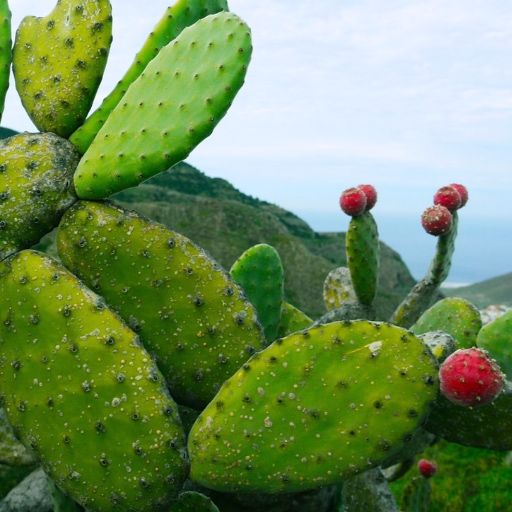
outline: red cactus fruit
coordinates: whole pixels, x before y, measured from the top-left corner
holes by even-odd
[[[362,190],[366,197],[367,201],[366,207],[366,211],[370,211],[375,205],[377,201],[377,192],[374,186],[373,186],[369,184],[363,184],[356,187],[361,190]]]
[[[469,197],[467,188],[464,185],[460,184],[453,183],[449,185],[456,189],[459,193],[461,197],[461,204],[460,208],[464,207],[468,201],[468,197]]]
[[[496,362],[491,359],[486,351],[478,348],[470,348],[468,349],[459,349],[448,357],[441,366],[439,372],[441,393],[449,400],[458,405],[472,407],[485,405],[493,401],[500,393],[504,386],[505,380],[504,376]]]
[[[423,213],[421,219],[422,225],[426,232],[432,235],[437,236],[444,235],[450,231],[453,221],[452,215],[446,207],[439,205],[438,205],[427,208]]]
[[[432,477],[437,471],[437,465],[435,462],[425,459],[421,459],[420,461],[419,459],[417,466],[420,473],[423,477],[428,478]]]
[[[360,215],[366,211],[367,203],[367,199],[365,193],[361,189],[357,188],[349,188],[342,193],[339,200],[341,209],[348,215],[352,216],[356,216]]]
[[[439,189],[434,196],[434,204],[443,206],[452,212],[458,209],[462,206],[462,198],[460,194],[456,188],[452,186],[444,186]]]

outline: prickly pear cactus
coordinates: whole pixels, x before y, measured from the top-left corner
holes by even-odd
[[[9,85],[9,81],[12,57],[12,53],[11,48],[12,44],[11,35],[11,14],[7,0],[0,0],[0,121],[4,110],[5,99]]]
[[[169,168],[182,160],[205,138],[211,134],[215,126],[225,114],[243,83],[252,52],[250,29],[235,14],[222,12],[204,18],[185,30],[173,41],[163,48],[128,89],[122,100],[110,115],[82,159],[75,175],[75,185],[78,196],[83,199],[98,199],[107,197],[116,192],[136,185],[152,176]]]
[[[114,510],[150,511],[169,502],[176,494],[186,476],[187,466],[183,432],[175,404],[167,393],[164,380],[148,353],[141,347],[137,337],[104,305],[103,301],[88,290],[72,275],[52,260],[36,252],[24,251],[4,262],[0,268],[0,297],[2,356],[0,363],[0,388],[7,415],[17,434],[24,444],[31,446],[49,475],[63,491],[89,510]]]
[[[332,324],[311,329],[279,340],[247,362],[224,386],[199,417],[191,431],[188,444],[191,461],[191,478],[206,487],[221,491],[261,492],[274,493],[312,489],[338,482],[344,478],[382,463],[404,448],[423,421],[429,404],[437,394],[436,363],[418,338],[405,330],[386,324],[359,321]]]
[[[438,302],[426,311],[410,329],[417,335],[422,334],[432,331],[443,331],[451,335],[456,341],[457,348],[469,348],[476,345],[477,336],[482,326],[482,321],[478,309],[468,301],[463,298],[445,298]]]
[[[338,267],[329,273],[325,280],[323,291],[324,303],[328,311],[342,307],[344,303],[357,301],[357,299],[352,282],[349,269],[345,267]]]
[[[62,215],[76,200],[72,185],[73,174],[79,161],[79,154],[69,142],[53,134],[22,134],[0,141],[0,261],[19,250],[29,247],[38,242],[41,237],[56,227]]]
[[[157,363],[167,379],[172,393],[179,403],[202,409],[212,398],[224,382],[255,352],[263,347],[263,337],[253,306],[245,300],[240,289],[218,265],[188,239],[158,224],[117,207],[93,202],[80,202],[67,212],[61,223],[58,234],[59,255],[66,266],[89,286],[103,297],[140,336],[146,347],[155,355]]]
[[[284,272],[280,256],[274,248],[267,244],[258,244],[244,252],[232,266],[230,273],[236,283],[241,286],[251,303],[255,306],[259,320],[262,325],[268,345],[276,339],[278,332],[284,295]]]
[[[13,68],[17,89],[24,107],[38,129],[44,132],[52,132],[63,137],[71,135],[84,121],[91,106],[104,73],[112,38],[112,21],[110,0],[59,0],[53,11],[44,18],[26,17],[22,22],[17,32],[13,53]]]
[[[219,510],[212,500],[203,494],[193,491],[188,491],[180,494],[177,501],[171,505],[169,512],[219,512]]]
[[[483,327],[478,334],[477,341],[477,345],[481,348],[487,350],[498,363],[508,379],[512,379],[512,312],[508,312]]]
[[[160,50],[179,35],[184,29],[202,18],[228,8],[226,0],[179,0],[172,6],[167,8],[163,16],[151,33],[141,49],[137,54],[133,63],[111,93],[104,99],[102,104],[70,138],[71,142],[84,154],[114,108],[119,104],[129,87],[143,72],[151,60],[155,58]]]
[[[281,338],[287,336],[295,332],[308,328],[313,324],[313,320],[308,316],[297,308],[286,302],[284,302],[282,306],[280,324],[279,322],[278,337]]]

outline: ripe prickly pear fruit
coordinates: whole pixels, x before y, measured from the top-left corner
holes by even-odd
[[[436,205],[426,209],[423,213],[421,219],[422,225],[426,232],[434,236],[439,236],[447,234],[451,229],[453,221],[452,215],[446,207],[441,205]]]
[[[367,203],[367,199],[366,195],[362,189],[353,187],[345,190],[342,193],[339,200],[340,207],[344,213],[348,215],[353,217],[358,216],[362,214],[366,211]]]
[[[200,415],[190,433],[188,446],[191,459],[191,479],[205,486],[218,491],[275,493],[304,491],[336,483],[354,474],[384,463],[406,447],[421,424],[431,402],[437,395],[436,363],[421,341],[406,330],[387,324],[362,321],[350,322],[346,321],[312,328],[281,339],[253,357],[225,383],[215,398]]]
[[[168,512],[219,512],[219,510],[210,498],[200,493],[192,491],[188,491],[180,494],[177,501],[172,504]]]
[[[443,206],[452,212],[458,209],[462,206],[462,199],[460,194],[456,188],[451,186],[444,186],[437,191],[434,196],[434,204]]]
[[[12,53],[11,48],[12,44],[11,35],[11,13],[8,4],[8,0],[0,0],[0,121],[1,119],[4,107],[5,99],[9,85],[9,81],[12,57]]]
[[[26,17],[22,22],[17,32],[13,53],[13,68],[17,89],[24,107],[39,131],[52,132],[66,138],[70,135],[83,123],[92,104],[104,72],[112,39],[112,25],[111,6],[109,0],[59,0],[53,11],[46,17]]]
[[[150,355],[140,344],[137,336],[104,304],[103,300],[84,287],[80,281],[52,259],[34,251],[24,251],[0,264],[0,338],[2,342],[2,357],[0,361],[0,388],[6,413],[20,440],[34,450],[46,472],[65,493],[90,511],[119,510],[150,512],[168,504],[176,495],[186,477],[188,467],[184,436],[176,405],[167,392],[166,384]]]
[[[425,459],[420,459],[417,464],[418,471],[419,471],[421,475],[425,478],[430,478],[436,474],[437,470],[437,465],[435,462]]]
[[[110,205],[91,202],[80,202],[65,213],[58,231],[58,251],[63,264],[95,291],[103,296],[108,304],[139,334],[144,345],[156,358],[157,363],[167,379],[174,398],[181,404],[201,409],[214,397],[223,382],[228,378],[256,351],[263,347],[263,337],[254,308],[245,298],[241,290],[225,272],[198,247],[185,237],[134,213]]]
[[[280,257],[276,250],[268,244],[259,244],[250,248],[242,254],[232,266],[230,273],[236,283],[240,285],[255,308],[260,322],[264,331],[267,345],[274,341],[277,337],[280,320],[284,294],[284,271]]]
[[[459,349],[448,357],[441,366],[439,372],[441,391],[446,398],[455,404],[466,407],[475,407],[485,405],[493,401],[501,392],[504,386],[504,377],[498,365],[491,359],[486,351],[478,348]]]
[[[313,324],[313,320],[308,316],[297,308],[287,302],[283,302],[279,327],[278,332],[278,337],[281,338],[289,335],[300,330],[305,329]]]
[[[461,184],[453,183],[449,185],[454,188],[458,191],[461,198],[461,203],[460,208],[464,207],[466,204],[468,200],[469,196],[467,188],[463,185]]]
[[[375,206],[378,197],[377,192],[374,186],[369,184],[363,184],[356,187],[362,190],[366,197],[367,202],[365,211],[369,211]]]
[[[226,0],[177,0],[173,6],[167,8],[162,18],[152,31],[130,67],[124,76],[118,83],[114,89],[103,101],[101,105],[69,139],[79,150],[83,155],[86,151],[114,108],[119,104],[130,85],[143,73],[149,62],[155,58],[160,50],[179,35],[184,29],[202,18],[228,8]]]
[[[68,141],[53,134],[30,134],[24,133],[0,141],[0,260],[22,249],[32,246],[57,225],[62,215],[76,200],[72,187],[73,175],[80,157],[78,153]]]
[[[184,159],[203,140],[210,135],[217,124],[227,112],[244,81],[252,50],[250,31],[247,25],[234,14],[222,12],[202,19],[184,30],[177,38],[162,49],[135,82],[131,84],[122,100],[112,112],[82,159],[75,175],[75,186],[79,197],[83,199],[98,199],[107,197],[116,192],[134,186]]]

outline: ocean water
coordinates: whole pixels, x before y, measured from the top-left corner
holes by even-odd
[[[501,219],[467,218],[461,213],[458,236],[450,274],[446,282],[447,286],[467,285],[495,277],[512,271],[512,236],[511,223]],[[376,213],[381,240],[399,252],[415,278],[420,279],[425,273],[434,254],[437,239],[424,232],[415,216],[397,216]],[[349,223],[343,218],[338,218],[338,222],[333,222],[333,216],[309,212],[296,212],[317,231],[345,231]]]

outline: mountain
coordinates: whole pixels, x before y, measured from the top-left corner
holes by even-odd
[[[208,177],[197,169],[185,163],[180,163],[171,170],[158,175],[138,187],[121,192],[113,198],[116,202],[127,208],[132,209],[185,235],[209,252],[227,270],[242,252],[256,243],[267,243],[275,247],[281,256],[285,270],[285,291],[287,300],[315,318],[325,313],[322,295],[324,280],[329,271],[338,266],[346,264],[344,248],[345,235],[341,233],[317,233],[304,221],[292,213],[277,206],[242,193],[225,180]],[[414,280],[398,254],[383,243],[381,249],[380,291],[377,298],[379,310],[388,317],[402,298],[414,284]],[[47,249],[51,242],[47,237],[41,245]],[[50,247],[49,252],[56,252]]]
[[[443,293],[448,296],[455,296],[465,298],[480,308],[484,308],[492,304],[502,304],[508,306],[512,306],[512,272],[468,286],[448,289],[443,289]]]

